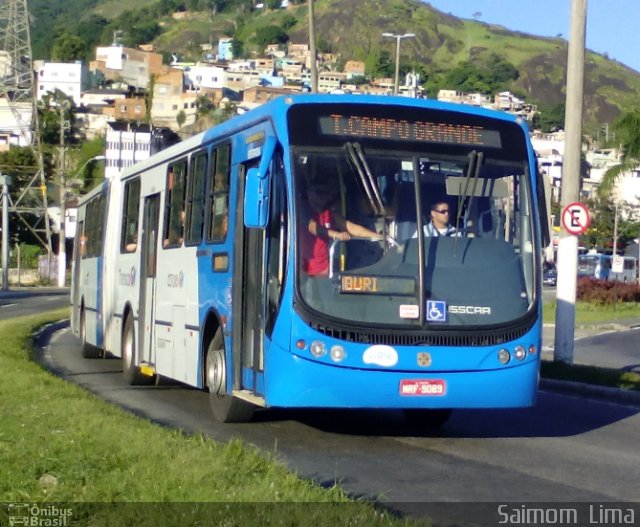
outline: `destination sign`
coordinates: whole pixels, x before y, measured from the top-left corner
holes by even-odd
[[[369,294],[400,295],[415,295],[416,291],[416,283],[414,278],[391,277],[354,275],[340,275],[340,293]]]
[[[500,133],[496,130],[492,130],[476,125],[420,120],[395,119],[387,117],[374,117],[353,115],[333,114],[320,117],[320,129],[322,134],[332,136],[354,137],[403,141],[475,146],[493,148],[501,148],[501,142]]]

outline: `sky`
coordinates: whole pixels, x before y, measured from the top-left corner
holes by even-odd
[[[571,32],[570,19],[573,0],[423,0],[444,13],[449,13],[459,18],[475,19],[488,23],[501,25],[510,30],[519,31],[546,37],[555,37],[560,34],[567,41]],[[587,0],[587,10],[586,46],[589,50],[604,54],[640,72],[640,0]],[[477,18],[473,15],[477,13],[481,13]]]

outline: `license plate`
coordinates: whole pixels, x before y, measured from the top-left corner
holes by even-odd
[[[400,381],[399,392],[400,396],[444,396],[446,393],[446,381],[441,379],[419,380],[404,379]]]

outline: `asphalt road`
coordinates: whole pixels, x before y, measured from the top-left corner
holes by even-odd
[[[206,434],[219,442],[238,437],[274,454],[300,475],[326,485],[337,482],[351,494],[386,504],[401,512],[419,516],[429,514],[444,523],[458,522],[467,525],[471,508],[483,502],[495,519],[497,504],[508,502],[640,502],[640,451],[637,447],[640,427],[640,408],[608,401],[541,391],[537,405],[532,409],[493,411],[457,411],[442,429],[435,432],[409,427],[397,411],[337,412],[266,411],[258,413],[254,423],[237,425],[216,423],[210,416],[206,394],[180,385],[149,387],[129,387],[121,378],[119,359],[81,359],[79,343],[66,328],[54,333],[43,354],[43,362],[59,375],[137,414],[169,426]]]
[[[11,289],[6,292],[0,292],[0,320],[29,315],[33,314],[39,311],[51,310],[70,305],[69,289],[64,288],[21,288],[17,289]]]

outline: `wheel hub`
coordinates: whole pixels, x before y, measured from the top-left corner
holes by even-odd
[[[225,388],[226,384],[225,361],[223,350],[212,350],[209,354],[207,362],[207,379],[210,392],[219,395],[224,395],[226,391]]]

